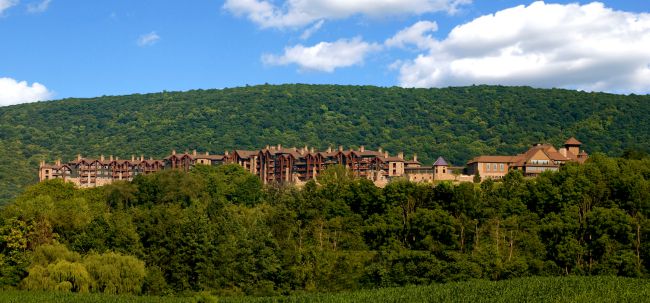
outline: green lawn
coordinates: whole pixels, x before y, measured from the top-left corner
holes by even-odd
[[[438,285],[380,289],[338,293],[300,295],[288,297],[241,297],[219,298],[217,302],[369,302],[373,303],[386,302],[547,302],[650,302],[650,280],[613,277],[578,277],[556,278],[533,277],[494,282],[488,281],[476,281],[442,284]],[[8,291],[0,294],[0,302],[150,302],[202,302],[193,298],[169,297],[150,297],[116,296],[89,294],[39,293],[19,291]]]

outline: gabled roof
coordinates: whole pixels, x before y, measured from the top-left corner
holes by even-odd
[[[568,139],[565,143],[565,145],[581,145],[583,144],[574,137],[572,137]]]
[[[264,150],[264,153],[268,151],[271,155],[286,154],[290,155],[294,158],[296,159],[303,158],[303,155],[300,154],[296,148],[283,148],[279,149],[274,149]]]
[[[168,160],[174,157],[179,158],[179,159],[187,156],[188,157],[192,158],[193,156],[192,154],[186,153],[182,153],[174,154],[174,153],[164,158],[166,160]]]
[[[540,151],[549,159],[553,161],[568,161],[569,159],[558,152],[552,145],[546,144],[539,144],[532,147],[524,153],[519,155],[517,161],[512,165],[517,166],[523,166],[531,162],[531,158],[535,156]],[[554,166],[554,163],[549,164]]]
[[[246,158],[250,158],[252,156],[257,155],[259,151],[243,150],[236,150],[233,152],[239,155],[239,157],[240,157],[244,159]]]
[[[542,150],[551,160],[556,161],[565,161],[569,160],[569,159],[557,151],[552,145],[548,144],[541,144],[543,145],[536,146],[530,149],[529,151],[531,150],[535,150],[535,148],[538,148]]]
[[[442,156],[438,157],[433,166],[449,166],[449,165]]]
[[[91,164],[97,162],[101,162],[97,159],[89,158],[81,158],[79,159],[75,158],[75,159],[69,162],[69,163],[80,164],[82,162],[88,163]]]
[[[325,158],[337,156],[339,152],[337,151],[333,151],[329,152],[319,152],[319,154],[320,154]]]

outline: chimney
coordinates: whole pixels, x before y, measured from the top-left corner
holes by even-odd
[[[208,156],[209,154],[210,153],[206,151],[205,155]]]
[[[176,155],[176,150],[174,150],[176,149],[172,150],[172,155]]]
[[[379,153],[383,153],[383,148],[381,147],[379,147],[378,150]]]
[[[365,148],[362,144],[359,149],[360,152],[365,152]]]
[[[60,166],[61,164],[61,159],[57,159],[55,164],[56,166]]]
[[[229,155],[229,151],[227,149],[224,153],[225,156],[228,156]]]
[[[340,144],[338,149],[341,153],[343,150],[343,146],[341,145]]]
[[[330,153],[332,152],[332,148],[333,147],[329,146],[327,152]]]
[[[196,156],[197,154],[197,152],[195,148],[193,151],[193,156]]]
[[[116,156],[115,159],[117,162],[119,159],[119,157]]]
[[[403,159],[404,159],[404,153],[403,152],[399,152],[398,154],[398,158]]]
[[[271,149],[269,148],[271,147],[267,144],[265,148],[267,150]]]
[[[389,154],[386,150],[384,153],[384,157],[387,158],[389,157]]]
[[[100,155],[100,161],[103,162],[105,160],[104,155]]]
[[[413,161],[415,162],[419,161],[417,159],[417,153],[414,153],[413,156]]]
[[[109,157],[109,161],[113,161],[113,155],[110,155]]]
[[[77,161],[80,161],[81,159],[81,154],[78,154],[77,157]]]
[[[279,145],[278,143],[277,148],[278,151],[282,149],[282,145],[280,143]]]
[[[140,161],[144,161],[145,159],[144,155],[142,154],[141,153]]]
[[[310,152],[310,153],[314,153],[315,151],[314,147],[311,147]]]
[[[132,162],[136,161],[135,160],[135,155],[132,154],[131,161]]]

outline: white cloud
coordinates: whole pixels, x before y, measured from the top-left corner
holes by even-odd
[[[138,38],[137,43],[139,47],[149,46],[154,44],[162,38],[154,31],[147,34],[142,35]]]
[[[29,13],[41,13],[45,12],[48,8],[52,0],[43,0],[43,1],[36,3],[32,3],[28,4],[27,9]]]
[[[272,65],[280,65],[297,64],[302,70],[311,70],[329,72],[333,72],[336,68],[347,67],[358,64],[362,64],[367,54],[371,52],[380,50],[382,48],[378,44],[365,42],[359,37],[351,39],[341,39],[334,42],[322,42],[310,47],[306,47],[300,44],[292,47],[285,48],[284,54],[280,56],[272,55],[263,55],[262,60],[265,64]]]
[[[444,11],[450,13],[456,12],[460,6],[468,4],[473,0],[286,0],[279,6],[269,0],[226,0],[223,8],[238,16],[245,16],[255,23],[264,28],[304,27],[318,20],[342,19],[355,15],[363,15],[371,17],[378,17],[402,15],[418,15],[427,13]]]
[[[31,86],[25,81],[19,82],[11,78],[4,77],[0,79],[0,106],[4,106],[16,104],[47,100],[53,97],[53,93],[47,89],[44,85],[35,82]]]
[[[324,20],[321,20],[319,21],[307,29],[301,34],[300,39],[304,40],[308,39],[321,28],[324,23]]]
[[[428,36],[422,36],[415,41],[406,39],[396,39],[394,45],[400,45],[397,41],[419,45],[431,44],[429,50],[402,64],[400,71],[401,86],[415,87],[480,84],[529,85],[540,87],[557,87],[616,92],[638,92],[645,93],[650,91],[650,14],[615,11],[597,2],[585,5],[573,4],[549,4],[539,1],[527,6],[519,6],[481,17],[453,29],[444,40],[431,42]]]
[[[19,0],[0,0],[0,15],[6,10],[18,4],[19,2]]]
[[[425,21],[421,21],[405,29],[400,31],[393,37],[385,41],[385,45],[391,47],[399,47],[404,48],[408,44],[412,44],[416,46],[420,49],[429,49],[433,47],[435,43],[435,39],[430,35],[425,35],[426,33],[438,31],[438,27],[436,22]]]

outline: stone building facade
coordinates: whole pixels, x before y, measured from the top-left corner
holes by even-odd
[[[469,161],[465,170],[468,174],[463,174],[461,169],[451,167],[444,158],[439,157],[432,166],[422,166],[415,155],[408,161],[402,152],[392,156],[381,148],[377,150],[366,150],[363,145],[356,149],[344,149],[342,145],[335,149],[329,148],[322,152],[306,146],[299,148],[285,148],[280,145],[270,146],[257,150],[239,150],[227,151],[220,155],[194,152],[177,153],[174,151],[168,156],[162,159],[145,159],[144,155],[126,160],[112,157],[86,158],[79,155],[74,160],[64,163],[59,160],[52,164],[41,162],[39,168],[39,180],[60,179],[71,182],[80,187],[93,187],[105,185],[120,180],[130,181],[136,176],[149,174],[165,169],[176,169],[188,171],[195,165],[205,165],[238,164],[247,171],[260,177],[263,183],[294,183],[299,184],[316,178],[326,168],[333,165],[341,165],[347,167],[356,177],[369,179],[379,186],[383,186],[393,179],[402,178],[415,182],[435,182],[439,181],[470,182],[477,173],[483,178],[501,179],[509,170],[516,169],[520,170],[527,176],[535,176],[546,170],[557,170],[561,164],[572,161],[582,163],[589,157],[585,152],[580,150],[581,143],[574,138],[570,138],[559,151],[549,144],[536,144],[524,153],[514,156],[479,156]]]
[[[467,162],[466,170],[469,175],[474,175],[479,174],[482,180],[489,178],[492,179],[502,179],[511,169],[520,170],[524,176],[534,177],[545,171],[557,171],[561,165],[570,162],[584,163],[588,159],[588,155],[581,147],[582,143],[573,137],[566,141],[563,147],[558,149],[549,144],[535,144],[525,152],[514,156],[501,156],[485,155],[479,156]]]

